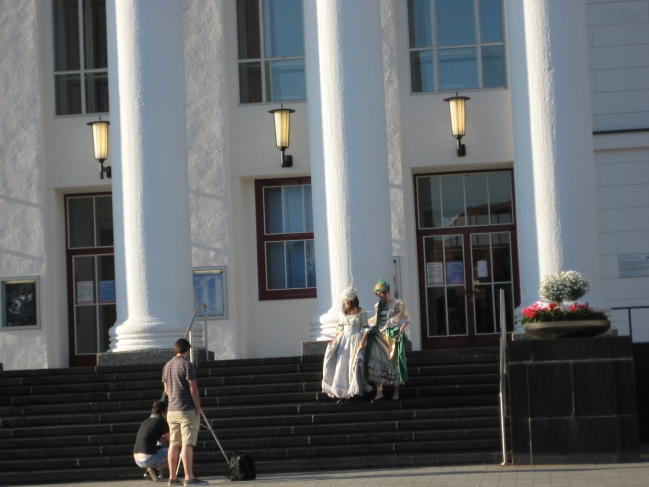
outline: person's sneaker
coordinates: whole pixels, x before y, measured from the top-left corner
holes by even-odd
[[[191,486],[208,485],[208,482],[204,480],[194,477],[194,478],[187,480],[184,481],[184,485],[187,486]]]
[[[146,473],[149,479],[155,482],[157,482],[160,480],[155,470],[151,468],[147,468]]]
[[[177,479],[169,479],[168,482],[168,486],[182,485],[182,484],[181,480]]]

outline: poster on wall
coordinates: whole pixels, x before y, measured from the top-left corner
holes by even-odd
[[[488,264],[486,260],[479,260],[477,263],[477,277],[480,278],[484,278],[488,277]]]
[[[38,302],[37,298],[38,288],[38,277],[26,277],[22,278],[1,279],[2,311],[2,328],[32,328],[41,326],[38,319]]]
[[[194,307],[199,303],[203,303],[207,305],[207,317],[213,319],[227,319],[226,269],[225,266],[193,268],[193,283]],[[204,317],[204,310],[200,309],[196,317]]]
[[[77,281],[77,304],[94,304],[94,281]]]
[[[433,263],[427,263],[427,286],[440,286],[444,284],[443,279],[443,262],[435,262]]]
[[[459,284],[464,284],[463,269],[463,262],[446,262],[446,268],[447,278],[446,280],[448,285]]]

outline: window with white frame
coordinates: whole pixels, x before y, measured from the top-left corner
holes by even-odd
[[[408,0],[409,41],[410,51],[411,88],[412,93],[421,92],[450,91],[483,88],[494,88],[506,86],[506,71],[503,11],[503,0]]]
[[[52,0],[55,106],[55,115],[68,115],[92,113],[105,113],[109,112],[108,90],[106,12],[106,0]]]
[[[240,103],[244,104],[255,103],[300,100],[306,99],[305,67],[302,4],[302,0],[237,0],[237,17]]]
[[[259,299],[283,299],[316,297],[316,275],[314,249],[312,206],[310,177],[266,180],[257,180],[255,184],[257,215],[257,237],[259,292]]]

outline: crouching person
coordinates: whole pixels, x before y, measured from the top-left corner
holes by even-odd
[[[166,467],[167,463],[169,435],[169,428],[166,420],[167,416],[167,404],[163,402],[157,401],[152,404],[151,416],[143,422],[138,431],[133,452],[134,460],[139,467],[147,469],[144,477],[157,482],[163,478],[159,470]]]

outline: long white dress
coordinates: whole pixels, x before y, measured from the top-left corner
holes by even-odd
[[[353,315],[341,313],[338,326],[339,334],[331,344],[327,346],[323,366],[323,373],[322,390],[331,397],[347,399],[353,396],[362,396],[366,385],[363,372],[363,351],[359,353],[358,348],[363,336],[362,331],[369,329],[366,309],[360,308],[360,313]]]

